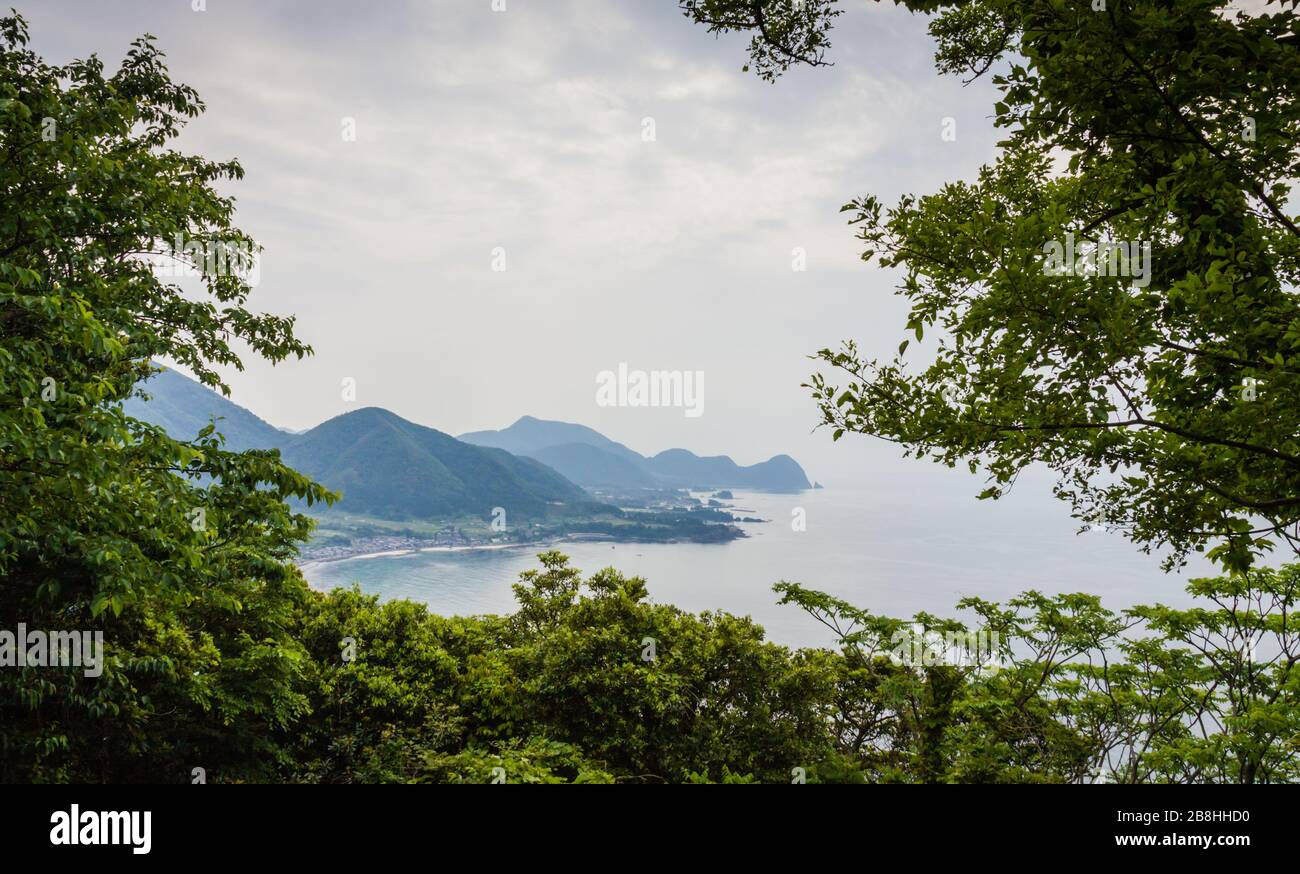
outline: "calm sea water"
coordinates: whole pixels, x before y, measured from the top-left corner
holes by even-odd
[[[1120,535],[1098,531],[1080,534],[1065,505],[1045,494],[1045,488],[1027,489],[997,502],[975,500],[971,489],[932,488],[905,478],[886,478],[862,489],[831,488],[792,495],[735,492],[734,508],[771,521],[741,525],[751,536],[724,545],[568,543],[557,546],[585,573],[608,566],[645,578],[652,600],[692,611],[719,610],[754,617],[775,641],[795,646],[832,644],[830,633],[795,607],[778,606],[771,585],[783,579],[826,591],[874,612],[906,618],[921,610],[955,616],[954,604],[968,594],[999,601],[1026,590],[1097,593],[1112,610],[1155,601],[1183,605],[1185,578],[1210,573],[1208,565],[1197,561],[1182,575],[1162,573],[1157,557],[1142,554]],[[364,591],[425,602],[436,614],[459,615],[511,612],[515,606],[511,587],[523,570],[538,566],[536,546],[494,551],[471,551],[362,558],[308,565],[303,571],[313,586],[325,589],[358,583]],[[794,531],[791,514],[798,507],[805,512],[806,530]]]

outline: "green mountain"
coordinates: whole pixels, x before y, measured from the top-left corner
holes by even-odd
[[[388,518],[437,518],[466,514],[489,518],[494,507],[504,507],[512,518],[535,518],[547,515],[548,507],[588,505],[594,503],[582,489],[536,460],[516,457],[506,451],[470,445],[434,429],[415,424],[380,408],[365,408],[336,417],[289,441],[282,454],[288,464],[346,495],[340,509]]]
[[[629,488],[740,488],[766,491],[787,492],[812,488],[801,466],[789,455],[778,455],[764,462],[748,466],[740,466],[727,456],[701,457],[683,449],[670,449],[647,458],[585,426],[524,416],[504,430],[463,433],[458,439],[466,442],[503,448],[511,452],[541,460],[574,482],[584,485]]]
[[[278,448],[287,463],[344,495],[337,508],[346,512],[392,519],[440,519],[466,515],[489,519],[495,506],[505,508],[508,518],[528,519],[585,512],[609,512],[613,509],[594,501],[584,490],[536,459],[519,457],[503,450],[464,443],[440,431],[412,423],[386,410],[366,408],[343,414],[298,435],[282,431],[202,385],[174,371],[165,370],[144,385],[150,400],[131,399],[123,406],[130,416],[161,426],[176,438],[191,439],[216,415],[228,449]]]
[[[204,385],[173,370],[165,369],[141,386],[150,397],[147,402],[138,398],[130,398],[122,405],[128,416],[160,426],[171,436],[178,439],[193,439],[213,418],[217,418],[217,430],[226,437],[226,448],[235,451],[281,447],[290,435],[278,429]]]

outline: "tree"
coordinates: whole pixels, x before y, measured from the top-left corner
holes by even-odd
[[[401,599],[381,604],[377,595],[365,595],[355,589],[338,589],[328,595],[312,593],[302,613],[302,625],[294,630],[309,656],[306,667],[309,711],[294,723],[294,766],[285,772],[294,779],[315,782],[389,782],[413,780],[421,774],[428,753],[461,745],[464,719],[457,710],[461,670],[460,661],[442,645],[477,622],[431,616],[424,605]]]
[[[511,724],[517,734],[543,736],[578,745],[588,756],[624,779],[675,782],[694,772],[721,779],[724,771],[788,782],[792,767],[810,768],[834,753],[820,711],[833,682],[832,660],[815,651],[795,653],[763,639],[763,630],[751,621],[723,613],[687,614],[672,606],[649,604],[644,580],[606,568],[584,580],[562,554],[541,554],[542,570],[525,572],[515,590],[520,606],[503,627],[499,646],[520,698],[520,716]]]
[[[1290,783],[1300,779],[1300,639],[1293,616],[1300,594],[1300,566],[1255,570],[1223,577],[1191,580],[1188,589],[1199,605],[1182,611],[1152,604],[1114,613],[1093,596],[1081,594],[1052,596],[1029,591],[1003,605],[969,597],[956,605],[979,620],[975,627],[921,613],[908,622],[878,615],[792,583],[777,584],[783,603],[795,604],[835,631],[840,639],[845,669],[833,700],[840,704],[832,716],[839,753],[856,757],[872,782],[947,782]]]
[[[0,18],[0,437],[0,628],[102,631],[105,651],[103,675],[89,678],[81,667],[28,666],[0,669],[0,780],[190,780],[196,767],[236,780],[267,773],[283,753],[275,734],[306,707],[298,683],[304,651],[288,632],[308,590],[290,560],[311,523],[284,503],[290,496],[313,503],[333,496],[280,463],[277,452],[227,453],[212,426],[184,441],[125,416],[120,407],[159,357],[179,361],[209,385],[225,389],[213,367],[240,364],[233,342],[273,361],[311,352],[292,336],[292,319],[255,314],[245,307],[250,288],[243,271],[256,245],[232,224],[234,201],[216,192],[217,183],[242,177],[240,165],[187,155],[168,147],[184,123],[204,109],[194,90],[170,81],[161,53],[147,36],[135,42],[117,72],[107,76],[97,57],[52,67],[27,49],[27,23],[16,15]],[[198,277],[188,290],[156,268],[155,255],[188,262]]]
[[[1104,3],[908,0],[906,7],[932,14],[940,72],[989,75],[1001,93],[995,123],[1008,131],[995,161],[970,182],[953,182],[930,196],[906,196],[888,210],[872,195],[845,204],[872,260],[904,271],[900,291],[913,305],[897,354],[863,356],[852,341],[817,354],[826,370],[808,383],[833,436],[859,432],[899,443],[907,453],[986,473],[985,497],[998,497],[1026,467],[1041,463],[1058,473],[1056,492],[1087,523],[1118,528],[1142,548],[1167,547],[1169,566],[1202,549],[1229,570],[1241,571],[1280,541],[1296,549],[1300,504],[1300,306],[1294,293],[1300,232],[1286,205],[1298,158],[1300,39],[1292,2],[1252,16],[1227,12],[1218,0],[1114,0]],[[758,30],[751,52],[760,73],[775,75],[793,63],[822,64],[835,5],[768,0],[685,1],[685,12],[715,30]],[[908,342],[929,332],[934,345],[919,365],[907,358]]]

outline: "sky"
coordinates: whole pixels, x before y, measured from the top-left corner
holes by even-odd
[[[993,86],[937,74],[926,20],[888,4],[848,3],[832,35],[834,67],[795,70],[771,85],[742,70],[748,36],[715,37],[683,17],[672,0],[507,0],[502,12],[489,0],[338,2],[16,0],[30,24],[33,48],[54,63],[97,53],[114,70],[134,37],[155,34],[175,79],[197,88],[208,112],[188,125],[179,146],[215,159],[239,158],[247,176],[234,186],[238,224],[265,247],[252,308],[297,316],[297,332],[316,354],[272,367],[248,354],[244,372],[226,372],[233,399],[275,425],[300,430],[360,406],[378,406],[450,434],[506,426],[523,414],[586,424],[646,454],[681,446],[702,455],[727,454],[745,465],[787,452],[828,485],[901,465],[897,448],[863,437],[832,444],[804,382],[816,367],[808,355],[852,337],[868,355],[890,356],[904,337],[905,304],[892,293],[898,275],[866,263],[840,205],[871,192],[890,204],[902,193],[926,194],[950,180],[969,179],[994,156]],[[701,415],[680,407],[600,406],[598,376],[622,364],[630,370],[704,373]],[[343,396],[347,379],[355,381],[355,400]]]

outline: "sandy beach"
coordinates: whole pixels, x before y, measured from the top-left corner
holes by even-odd
[[[545,541],[540,543],[516,543],[455,546],[436,546],[402,549],[392,549],[358,553],[351,555],[337,557],[312,559],[298,563],[299,569],[308,569],[316,566],[362,560],[397,557],[422,553],[442,553],[505,550],[548,545]]]

